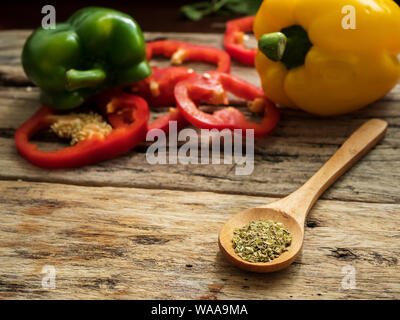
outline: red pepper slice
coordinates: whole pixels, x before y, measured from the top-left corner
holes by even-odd
[[[169,121],[176,121],[178,130],[187,125],[187,121],[182,115],[177,108],[170,107],[168,114],[163,115],[152,122],[148,124],[148,130],[159,129],[163,131],[168,135],[169,133]],[[173,94],[175,84],[181,80],[179,75],[185,75],[182,79],[197,78],[196,74],[189,73],[189,78],[187,72],[182,67],[170,67],[161,69],[159,70],[167,69],[172,72],[165,72],[171,76],[176,75],[176,77],[172,77],[170,84],[166,80],[171,77],[163,77],[164,81],[160,81],[160,88],[163,88],[164,93],[171,91],[173,103],[166,105],[175,105],[175,98]],[[115,87],[105,92],[102,93],[96,97],[97,104],[106,105],[107,103],[113,96],[120,95],[124,89],[123,87]],[[139,85],[141,89],[140,91],[134,90],[143,95],[142,98],[148,99],[154,102],[149,95],[151,95],[145,82],[142,80]],[[120,118],[115,119],[110,115],[109,122],[113,125],[119,125],[115,122]],[[171,98],[164,97],[161,101],[166,101]],[[172,69],[178,69],[176,74]],[[126,95],[130,93],[122,93]],[[164,75],[164,72],[160,73]]]
[[[257,51],[257,49],[246,48],[243,43],[245,38],[245,33],[252,31],[253,26],[254,22],[255,16],[251,16],[232,20],[227,22],[226,27],[224,38],[224,46],[226,50],[232,58],[242,63],[247,65],[254,66],[254,62]]]
[[[148,125],[148,130],[159,129],[163,131],[168,135],[169,133],[169,125],[170,121],[176,121],[177,123],[177,130],[179,130],[186,126],[187,122],[185,118],[183,116],[181,112],[176,108],[169,108],[169,113],[158,118]]]
[[[174,89],[177,83],[183,80],[197,77],[197,74],[191,69],[180,67],[168,67],[166,68],[153,68],[153,74],[149,77],[131,86],[132,92],[146,99],[151,107],[163,107],[175,105]],[[224,72],[230,72],[230,56],[224,51],[216,48],[191,44],[179,41],[162,40],[147,43],[146,48],[147,59],[150,61],[153,55],[163,55],[171,58],[173,64],[181,64],[185,61],[189,60],[194,61],[203,61],[216,64],[219,71]],[[178,129],[184,127],[187,122],[177,109],[170,109],[170,113],[159,118],[149,125],[149,130],[154,129],[160,129],[169,134],[169,121],[177,121]]]
[[[151,107],[163,107],[174,106],[176,105],[174,93],[174,89],[176,84],[181,81],[192,78],[196,78],[197,74],[191,69],[183,67],[173,67],[159,68],[155,67],[151,76],[132,85],[130,89],[133,93],[143,97],[148,102]],[[154,129],[162,129],[167,135],[169,132],[169,121],[176,121],[178,129],[182,128],[188,123],[176,108],[170,108],[169,114],[162,116],[149,124],[149,130]]]
[[[178,108],[184,117],[193,125],[200,128],[209,129],[215,128],[219,130],[228,129],[232,130],[237,129],[254,129],[254,134],[256,138],[262,137],[269,133],[275,127],[279,120],[279,113],[275,104],[266,97],[261,89],[235,76],[223,73],[214,72],[212,73],[207,73],[200,77],[183,81],[177,84],[175,88],[175,96]],[[240,98],[250,101],[254,101],[254,105],[261,108],[264,116],[261,123],[250,122],[245,117],[238,109],[231,107],[227,107],[212,114],[205,113],[198,108],[200,102],[217,105],[229,103],[225,93],[228,91]]]
[[[128,94],[120,93],[113,98],[107,108],[102,106],[103,109],[107,109],[107,118],[114,128],[109,134],[104,137],[94,136],[86,140],[79,141],[76,145],[55,151],[47,151],[39,150],[37,146],[29,141],[32,136],[40,130],[48,128],[54,123],[59,120],[62,115],[56,114],[52,108],[45,106],[40,109],[16,131],[15,138],[16,147],[20,155],[35,165],[44,168],[55,169],[79,167],[95,163],[118,156],[130,150],[143,141],[146,136],[149,111],[146,101],[140,97]]]
[[[197,74],[191,69],[183,67],[171,67],[161,68],[153,67],[153,73],[149,77],[130,86],[130,91],[144,98],[148,102],[151,107],[161,107],[174,106],[175,104],[174,89],[176,84],[181,81],[184,80],[197,77]]]
[[[157,55],[162,55],[166,57],[170,57],[173,64],[179,65],[186,61],[200,61],[212,63],[217,65],[217,71],[229,73],[230,72],[231,60],[229,55],[223,50],[217,48],[188,43],[180,41],[163,40],[146,43],[146,51],[147,59],[151,60],[152,56]]]

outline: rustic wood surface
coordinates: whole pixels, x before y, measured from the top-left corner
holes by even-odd
[[[13,139],[14,132],[39,106],[38,91],[23,74],[19,56],[28,31],[7,31],[0,34],[0,298],[27,298],[186,299],[291,299],[370,298],[387,299],[400,298],[399,250],[400,166],[400,85],[380,101],[358,112],[345,116],[323,119],[294,110],[281,110],[281,123],[269,137],[256,142],[255,169],[251,176],[235,176],[235,165],[149,165],[145,159],[146,144],[116,159],[79,169],[50,171],[36,168],[17,155]],[[218,251],[217,232],[229,217],[244,209],[273,201],[296,190],[330,157],[350,134],[365,121],[373,116],[389,121],[388,133],[381,143],[325,193],[310,214],[306,226],[303,252],[292,266],[278,273],[261,275],[244,272],[229,265]],[[222,35],[146,33],[147,40],[161,37],[221,46]],[[42,267],[52,264],[56,269],[56,289],[42,289]],[[356,273],[356,289],[344,290],[341,284],[345,275],[341,269],[346,266],[353,266]],[[256,84],[260,82],[254,69],[234,64],[232,72]],[[41,145],[58,145],[50,135],[39,136]],[[211,66],[187,64],[198,70],[206,70]],[[152,64],[165,65],[166,60],[155,60]]]

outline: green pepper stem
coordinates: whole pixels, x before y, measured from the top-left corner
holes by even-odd
[[[73,69],[68,70],[66,73],[66,89],[69,91],[73,91],[78,89],[87,88],[91,88],[96,87],[102,84],[106,78],[106,74],[103,69],[96,68],[94,69],[86,70],[82,71]]]
[[[280,61],[283,57],[286,49],[287,39],[286,35],[281,32],[277,32],[273,33],[265,34],[259,39],[258,44],[259,50],[265,54],[268,58],[274,61]]]

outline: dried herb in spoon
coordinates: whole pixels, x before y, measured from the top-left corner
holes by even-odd
[[[233,246],[237,255],[246,261],[254,263],[265,262],[269,262],[279,257],[283,253],[288,250],[292,240],[292,236],[289,230],[286,229],[282,223],[278,223],[271,221],[259,220],[261,221],[252,221],[247,225],[239,229],[234,229]]]

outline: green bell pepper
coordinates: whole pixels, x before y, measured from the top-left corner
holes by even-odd
[[[33,82],[41,88],[41,101],[45,104],[58,109],[71,109],[77,107],[90,97],[112,86],[133,83],[148,77],[151,73],[151,69],[146,59],[146,44],[140,28],[134,19],[128,15],[115,10],[96,7],[89,7],[77,11],[64,23],[57,23],[55,29],[47,29],[39,28],[29,37],[24,46],[22,56],[22,63],[26,74]]]

